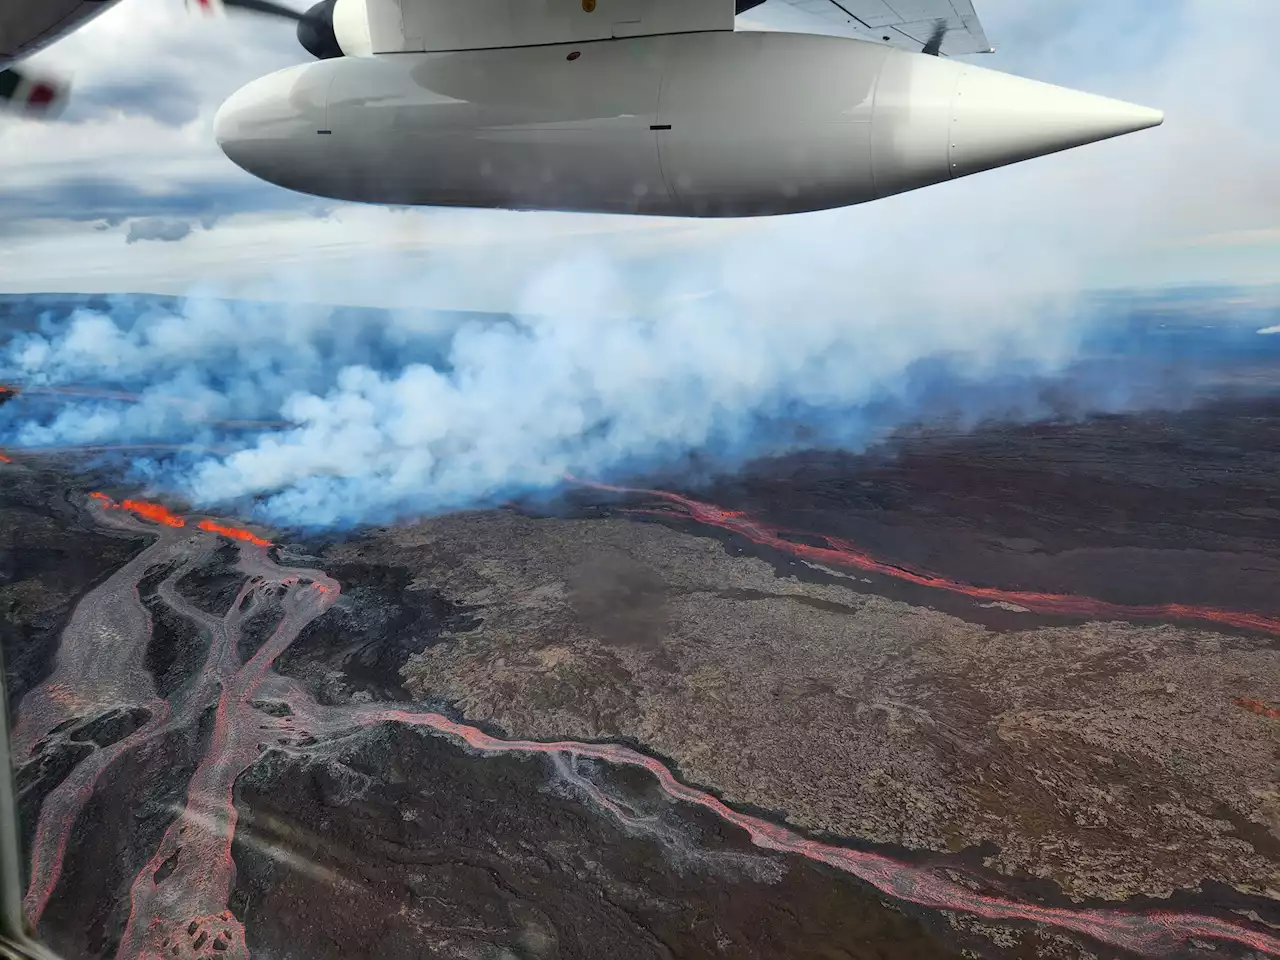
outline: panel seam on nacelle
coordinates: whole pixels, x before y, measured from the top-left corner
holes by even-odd
[[[668,71],[670,67],[670,45],[668,42],[662,52],[663,60],[659,79],[655,110],[655,119],[660,123],[651,126],[658,165],[658,171],[668,195],[669,200],[679,204],[684,202],[679,193],[673,186],[667,175],[662,146],[663,139],[660,135],[664,94],[666,91]],[[672,125],[668,124],[664,127],[669,131]]]
[[[328,84],[326,85],[324,95],[324,123],[323,132],[332,134],[333,128],[330,116],[330,106],[332,94],[332,89],[336,82],[338,75],[337,70],[334,69]]]
[[[958,100],[962,94],[961,89],[962,80],[970,73],[972,68],[967,65],[962,65],[961,69],[957,71],[955,83],[948,107],[947,148],[947,168],[948,180],[957,179],[955,172],[958,165],[955,154],[957,137],[956,125],[958,121]]]
[[[868,139],[868,169],[870,177],[873,198],[880,199],[880,193],[876,178],[876,152],[879,123],[878,112],[878,101],[880,88],[889,58],[885,57],[882,61],[876,76],[872,94],[870,132]]]

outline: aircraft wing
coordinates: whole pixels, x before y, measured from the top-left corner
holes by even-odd
[[[831,25],[833,32],[884,42],[913,51],[957,55],[993,52],[970,0],[780,0]]]
[[[31,54],[75,29],[79,25],[112,5],[115,0],[0,0],[0,108],[30,115],[52,115],[63,105],[67,90],[66,84],[60,80],[32,74],[24,68],[7,68],[10,63]]]
[[[0,64],[24,57],[51,43],[112,5],[115,0],[1,0],[0,5]]]

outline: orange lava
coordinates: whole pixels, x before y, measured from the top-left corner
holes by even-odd
[[[220,534],[229,538],[245,542],[262,547],[271,547],[271,542],[257,536],[245,529],[227,526],[207,519],[200,521],[197,525],[199,529]]]
[[[9,464],[13,463],[12,459],[0,453],[0,463],[4,463]]]
[[[126,499],[118,503],[106,494],[99,492],[91,492],[90,497],[99,501],[108,509],[122,509],[138,516],[172,528],[184,528],[187,520],[160,504],[134,499]],[[195,524],[200,530],[211,532],[239,541],[262,547],[268,547],[272,545],[271,541],[259,537],[248,530],[219,523],[210,519],[204,519]]]
[[[102,502],[107,509],[118,509],[130,512],[138,516],[172,528],[181,528],[185,526],[185,520],[167,509],[163,505],[135,499],[126,499],[118,504],[105,494],[98,492],[93,492],[89,496]]]
[[[131,499],[126,499],[121,503],[121,507],[139,516],[173,528],[180,528],[185,526],[185,520],[181,517],[174,514],[162,505]]]
[[[1255,699],[1242,697],[1236,697],[1233,702],[1238,706],[1250,712],[1269,719],[1280,719],[1280,708],[1271,707],[1267,704]]]

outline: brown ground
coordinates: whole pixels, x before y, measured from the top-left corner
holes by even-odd
[[[1055,879],[1073,897],[1163,896],[1209,878],[1280,898],[1280,798],[1276,780],[1276,723],[1233,704],[1233,696],[1280,700],[1280,654],[1268,640],[1173,627],[1101,623],[996,633],[943,613],[834,586],[782,579],[761,559],[728,556],[716,541],[629,520],[530,519],[508,512],[442,518],[351,549],[364,561],[411,566],[430,585],[471,606],[483,625],[415,654],[404,671],[412,692],[452,700],[468,719],[491,722],[515,737],[630,738],[676,761],[686,779],[721,790],[726,800],[780,812],[799,826],[849,837],[934,850],[955,850],[989,841],[1000,849],[988,862],[1001,870]]]
[[[43,680],[51,669],[58,634],[79,597],[100,579],[137,554],[145,544],[143,540],[94,528],[66,493],[66,474],[51,475],[8,467],[0,481],[0,631],[11,717],[16,715],[23,694]]]
[[[611,502],[556,519],[497,510],[436,519],[312,550],[344,585],[340,603],[303,633],[277,667],[326,703],[406,698],[448,702],[466,717],[517,737],[624,738],[674,761],[683,778],[813,831],[909,849],[937,864],[985,864],[994,872],[1052,882],[1011,884],[1030,899],[1166,897],[1210,909],[1233,905],[1262,923],[1280,919],[1280,644],[1274,636],[1193,625],[1052,619],[847,570],[819,569],[690,521],[630,515]],[[1047,931],[1003,926],[887,905],[852,878],[808,861],[765,854],[699,811],[667,803],[614,768],[565,772],[550,761],[477,757],[442,739],[386,727],[293,752],[271,749],[237,783],[236,908],[260,958],[348,956],[532,957],[695,956],[940,956],[941,942],[997,955],[1083,956]],[[810,454],[747,471],[700,496],[787,526],[846,537],[876,555],[971,583],[1092,595],[1120,603],[1188,602],[1280,614],[1280,403],[909,440],[892,454],[855,458]],[[15,472],[0,509],[0,591],[12,690],[24,690],[47,671],[56,635],[74,599],[139,545],[86,528],[64,478]],[[78,931],[58,942],[71,956],[110,953],[125,872],[98,876],[95,861],[135,863],[187,777],[183,743],[130,757],[84,813],[50,923]],[[99,717],[59,734],[20,780],[30,808],[109,723]],[[179,585],[199,606],[216,607],[238,579],[216,562]],[[633,830],[590,798],[582,777],[626,808],[659,818],[661,830]],[[149,603],[158,653],[184,654],[162,612]],[[239,652],[244,659],[273,625],[263,619]]]
[[[963,938],[936,919],[929,926],[886,905],[847,876],[799,857],[766,853],[704,811],[665,801],[646,776],[585,764],[575,770],[548,757],[476,757],[451,740],[387,724],[327,743],[308,756],[269,751],[238,782],[237,885],[231,907],[244,921],[252,957],[287,960],[358,956],[394,960],[702,960],[749,957],[764,960],[960,960]],[[589,782],[640,820],[630,827],[595,805],[581,787]],[[1001,956],[1031,957],[1039,936],[1005,929],[1011,948]],[[1063,956],[1086,957],[1077,947]]]

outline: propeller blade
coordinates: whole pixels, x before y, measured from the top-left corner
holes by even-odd
[[[188,9],[201,15],[218,17],[223,16],[230,10],[242,10],[286,19],[296,22],[302,20],[303,14],[287,6],[267,0],[187,0]]]
[[[15,68],[0,70],[0,105],[24,115],[43,118],[50,118],[57,115],[65,105],[69,86],[66,82],[47,77],[34,76]]]
[[[194,14],[212,18],[225,16],[225,9],[221,0],[185,0],[185,5],[188,12]]]
[[[320,0],[304,13],[270,0],[186,0],[187,8],[195,14],[219,17],[226,16],[229,11],[246,11],[295,22],[297,38],[306,50],[319,59],[329,59],[343,56],[343,52],[335,36],[332,16],[336,0]]]
[[[289,7],[266,0],[221,0],[227,8],[249,11],[288,19],[296,22],[302,20],[303,14]]]

